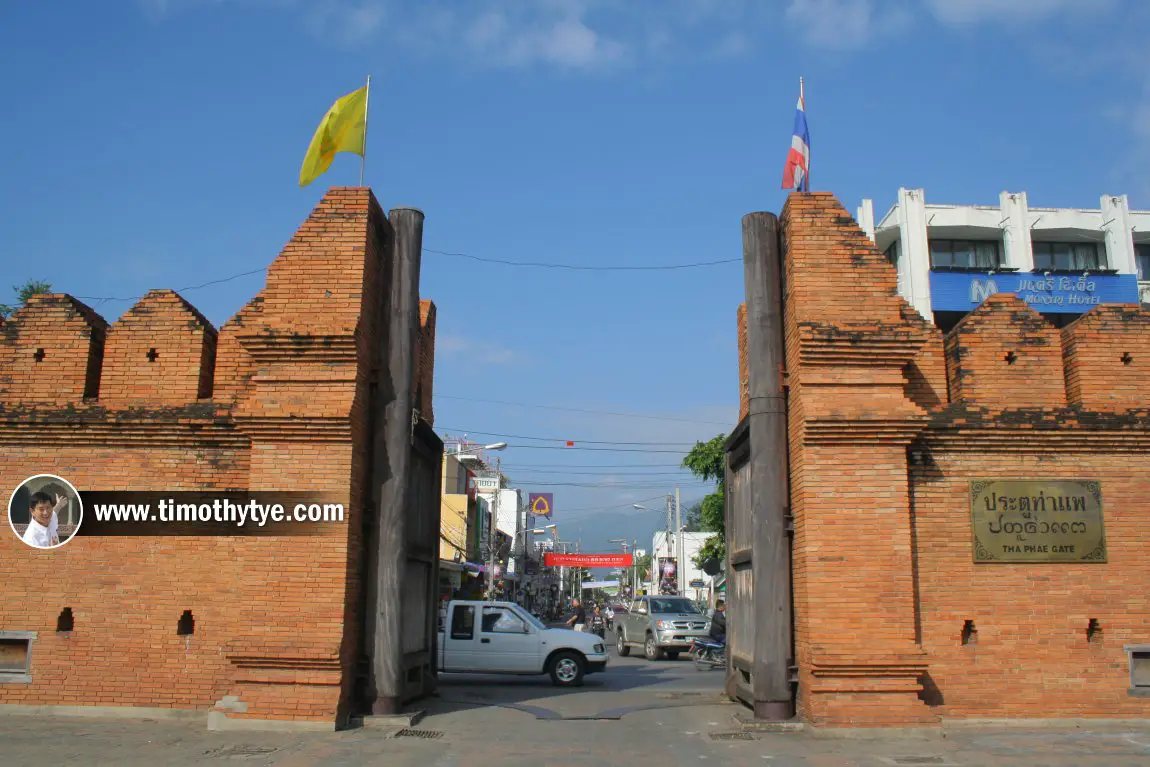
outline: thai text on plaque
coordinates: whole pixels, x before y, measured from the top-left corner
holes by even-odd
[[[1100,482],[1091,480],[980,479],[970,481],[970,497],[972,520],[973,556],[975,563],[1053,563],[1064,562],[1103,563],[1107,561]]]

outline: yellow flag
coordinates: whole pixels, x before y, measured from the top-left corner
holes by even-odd
[[[364,150],[367,110],[367,85],[342,97],[335,102],[324,117],[312,139],[300,171],[300,186],[305,187],[328,170],[337,152],[348,152],[363,156]]]

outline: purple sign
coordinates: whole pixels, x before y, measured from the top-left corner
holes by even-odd
[[[531,493],[529,496],[529,509],[531,513],[537,516],[541,516],[550,520],[552,515],[553,507],[553,493]]]

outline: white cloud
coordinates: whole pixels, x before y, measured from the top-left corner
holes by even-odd
[[[786,10],[786,18],[808,43],[821,47],[840,48],[858,47],[871,37],[874,9],[870,0],[791,0]]]
[[[388,17],[388,4],[377,0],[358,0],[354,3],[343,0],[319,0],[309,3],[307,22],[311,30],[318,36],[331,39],[341,45],[352,46],[367,43],[377,36]]]
[[[1088,13],[1094,15],[1108,11],[1114,6],[1113,0],[926,0],[930,10],[942,23],[957,24],[972,24],[986,22],[1032,22],[1060,15]]]
[[[752,52],[758,31],[777,26],[780,14],[788,30],[814,49],[857,50],[879,39],[906,32],[915,24],[932,18],[947,26],[1038,22],[1066,16],[1100,17],[1115,9],[1123,0],[769,0],[663,0],[649,4],[616,0],[489,0],[461,3],[456,0],[136,0],[146,15],[164,19],[186,10],[209,5],[263,6],[297,13],[314,35],[338,47],[387,42],[425,56],[463,58],[470,64],[499,67],[547,66],[580,71],[607,71],[645,56],[738,56]]]
[[[474,339],[452,334],[438,334],[435,343],[437,356],[454,358],[470,365],[500,365],[517,364],[526,360],[525,355],[490,341]]]
[[[502,66],[527,66],[538,62],[574,69],[593,69],[615,64],[625,57],[627,50],[623,43],[606,37],[590,27],[576,10],[564,10],[560,16],[511,17],[504,10],[490,9],[468,22],[462,34],[472,50],[484,60]]]
[[[734,31],[719,41],[715,48],[715,54],[722,57],[734,57],[742,55],[746,53],[750,50],[751,46],[750,40],[745,32],[741,31]]]

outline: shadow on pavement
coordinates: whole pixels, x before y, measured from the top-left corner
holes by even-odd
[[[684,670],[694,671],[687,661],[680,660],[640,665],[618,665],[598,674],[588,675],[580,687],[556,687],[547,676],[526,676],[475,674],[440,674],[437,693],[414,707],[446,713],[481,707],[511,708],[531,714],[539,719],[579,718],[563,716],[551,708],[574,698],[606,694],[628,698],[628,703],[608,710],[611,716],[600,715],[593,718],[616,718],[634,710],[711,702],[722,693],[722,673],[715,672],[713,683],[703,687],[696,685],[686,690],[675,684],[683,680]],[[627,696],[628,693],[639,693],[641,697]]]

